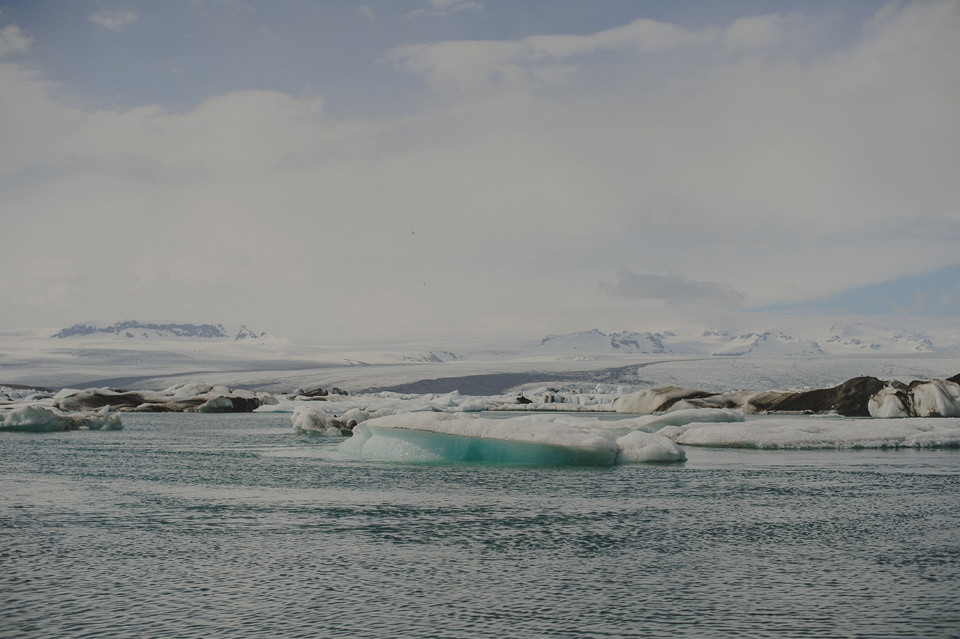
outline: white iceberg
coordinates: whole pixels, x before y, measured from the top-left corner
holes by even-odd
[[[912,390],[913,406],[915,414],[920,417],[960,417],[960,384],[945,380],[933,380],[916,385]]]
[[[64,414],[51,408],[33,404],[19,406],[0,417],[0,431],[51,432],[58,432],[70,430],[122,430],[122,423],[119,414],[113,413],[107,407],[102,410],[69,414]]]
[[[891,384],[882,389],[868,401],[869,416],[882,418],[923,417],[960,417],[960,384],[948,380],[937,379],[923,382],[915,382],[909,386],[901,384]]]
[[[367,419],[367,414],[358,408],[350,408],[341,414],[337,413],[326,413],[316,410],[312,406],[299,405],[294,407],[292,419],[294,433],[301,435],[324,436],[342,436],[347,434],[359,423]]]
[[[0,430],[7,431],[48,432],[55,432],[67,430],[70,423],[65,416],[45,407],[34,405],[26,405],[18,407],[4,415],[0,422]]]
[[[909,395],[901,389],[888,385],[868,400],[868,411],[871,417],[880,418],[897,418],[910,416],[911,410],[911,403]]]
[[[669,439],[657,434],[635,431],[615,440],[618,448],[617,464],[657,462],[683,462],[686,458],[685,451]]]

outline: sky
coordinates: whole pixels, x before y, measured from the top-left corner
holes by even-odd
[[[748,324],[762,311],[958,317],[960,305],[960,2],[537,0],[404,0],[317,2],[305,0],[0,0],[0,327],[65,327],[77,322],[168,321],[241,324],[293,339],[328,341],[492,340],[585,330],[663,330],[673,323]]]

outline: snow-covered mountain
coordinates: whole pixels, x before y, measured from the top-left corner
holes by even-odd
[[[607,334],[595,329],[562,335],[552,335],[542,338],[538,349],[543,353],[577,355],[585,354],[598,355],[631,354],[659,354],[672,352],[664,346],[663,339],[668,335],[647,332],[641,333],[626,331]]]
[[[824,342],[830,350],[901,353],[930,353],[945,349],[946,345],[940,348],[936,346],[932,337],[914,332],[856,322],[837,322],[830,327],[829,335]]]
[[[831,354],[854,354],[861,353],[884,354],[947,353],[960,351],[960,346],[954,336],[933,336],[899,329],[860,323],[835,323],[828,330],[804,335],[791,335],[779,330],[751,331],[742,332],[711,329],[693,331],[633,332],[629,331],[605,333],[596,329],[560,335],[550,335],[542,339],[535,350],[540,353],[574,356],[605,356],[635,354],[662,354],[737,357],[821,356]]]
[[[463,355],[459,353],[448,351],[437,350],[435,351],[422,351],[402,353],[396,356],[399,361],[415,363],[439,363],[457,361],[463,359]]]
[[[236,329],[230,331],[221,324],[163,323],[153,323],[131,320],[119,322],[108,326],[101,326],[93,324],[74,324],[55,333],[51,336],[58,339],[73,339],[83,337],[107,337],[114,336],[132,340],[183,339],[232,340],[234,341],[259,340],[268,337],[265,332],[257,332],[243,325]]]
[[[623,331],[608,333],[596,329],[546,336],[539,340],[509,346],[491,345],[480,350],[456,350],[429,345],[426,349],[381,352],[387,360],[414,363],[447,363],[475,359],[514,359],[524,357],[570,359],[606,358],[636,355],[675,355],[731,357],[800,356],[813,357],[830,354],[903,354],[960,352],[957,335],[941,336],[858,322],[836,322],[824,331],[808,331],[802,335],[792,335],[779,330],[737,331],[710,329],[678,329],[663,331]],[[243,325],[230,329],[221,324],[159,323],[130,320],[108,325],[76,324],[49,334],[51,348],[107,340],[112,348],[147,346],[176,348],[175,343],[235,344],[239,347],[245,345],[290,343]]]
[[[608,334],[595,329],[562,335],[551,335],[542,339],[538,351],[559,355],[602,356],[641,354],[657,354],[735,356],[821,355],[825,353],[814,340],[790,336],[779,331],[749,332],[742,333],[713,330],[705,330],[699,333],[682,335],[676,331],[656,332],[639,332],[625,331]]]
[[[734,334],[712,331],[710,335],[721,338],[717,348],[710,353],[715,356],[788,356],[801,355],[810,356],[823,355],[824,352],[817,342],[811,339],[794,337],[778,331],[752,332]]]

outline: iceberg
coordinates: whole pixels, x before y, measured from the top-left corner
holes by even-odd
[[[887,386],[881,390],[868,400],[868,411],[871,416],[877,418],[892,418],[909,417],[911,410],[911,400],[909,394],[902,389],[891,386]]]
[[[64,431],[68,429],[69,423],[66,417],[50,409],[34,405],[27,405],[19,407],[5,415],[0,421],[0,430],[5,431],[50,432]]]
[[[0,431],[49,432],[59,432],[71,430],[122,430],[122,423],[119,414],[113,413],[107,407],[100,411],[69,414],[63,414],[53,409],[33,404],[20,406],[0,416]]]
[[[224,386],[213,386],[200,382],[187,384],[179,384],[162,391],[118,391],[110,388],[62,389],[53,398],[54,407],[64,411],[89,411],[108,406],[123,412],[184,412],[193,411],[209,413],[250,412],[265,404],[273,404],[277,400],[268,394],[228,388]]]
[[[372,419],[356,425],[351,438],[340,444],[339,450],[348,456],[365,459],[413,462],[472,462],[548,466],[609,466],[621,463],[654,462],[680,462],[686,459],[684,451],[672,441],[656,434],[634,431],[642,426],[639,420],[632,427],[623,420],[614,428],[597,419],[555,415],[534,415],[501,419],[482,417],[471,414],[431,413],[407,413]]]
[[[349,435],[356,425],[366,419],[367,415],[358,408],[351,408],[342,414],[322,413],[310,407],[299,405],[294,408],[292,419],[294,433],[300,435],[323,436],[336,436]]]
[[[912,382],[908,385],[897,381],[886,382],[873,377],[863,376],[850,379],[834,387],[793,391],[751,391],[739,390],[720,393],[714,393],[672,386],[650,388],[620,396],[613,401],[612,409],[619,413],[647,414],[662,413],[693,408],[736,408],[750,414],[780,413],[785,414],[836,414],[852,417],[896,418],[901,417],[960,417],[960,384],[956,378]]]
[[[960,417],[960,384],[950,380],[937,379],[923,382],[913,382],[909,386],[901,383],[892,383],[882,389],[868,401],[869,414],[873,417],[891,418],[912,417]]]
[[[928,416],[935,417],[960,417],[960,384],[946,380],[933,380],[916,385],[912,390],[913,403],[916,415],[922,417]]]
[[[742,410],[730,409],[698,408],[700,409],[691,409],[673,410],[666,413],[654,415],[647,415],[627,420],[619,420],[603,422],[609,428],[620,428],[630,432],[634,430],[651,433],[656,432],[667,426],[680,426],[692,423],[735,422],[742,422],[746,419]]]

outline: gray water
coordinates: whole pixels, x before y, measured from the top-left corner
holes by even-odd
[[[960,451],[747,451],[689,448],[686,464],[563,469],[470,465],[405,465],[348,460],[336,453],[336,440],[293,436],[288,415],[125,415],[123,432],[0,433],[0,637],[446,637],[960,637]]]

